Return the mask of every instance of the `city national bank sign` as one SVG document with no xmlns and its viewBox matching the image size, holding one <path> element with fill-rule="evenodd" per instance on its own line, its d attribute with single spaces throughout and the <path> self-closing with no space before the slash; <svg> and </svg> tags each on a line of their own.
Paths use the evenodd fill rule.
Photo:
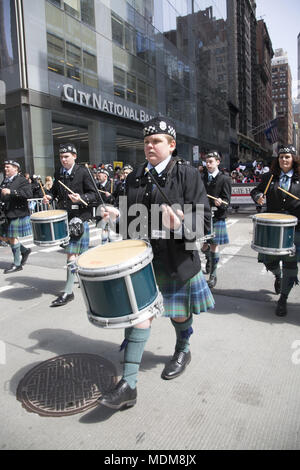
<svg viewBox="0 0 300 470">
<path fill-rule="evenodd" d="M 140 122 L 146 122 L 153 117 L 142 110 L 137 110 L 127 106 L 117 103 L 113 101 L 102 98 L 101 94 L 84 92 L 77 89 L 72 85 L 68 84 L 64 84 L 62 92 L 62 101 L 71 103 L 97 110 L 121 117 L 126 118 Z"/>
</svg>

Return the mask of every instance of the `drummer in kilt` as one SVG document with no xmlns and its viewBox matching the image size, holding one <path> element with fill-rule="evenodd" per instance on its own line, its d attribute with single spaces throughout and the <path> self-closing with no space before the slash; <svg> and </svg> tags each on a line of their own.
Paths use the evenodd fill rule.
<svg viewBox="0 0 300 470">
<path fill-rule="evenodd" d="M 229 239 L 226 225 L 227 211 L 230 202 L 231 194 L 231 179 L 229 176 L 222 174 L 219 170 L 219 165 L 221 161 L 221 157 L 217 151 L 210 151 L 206 156 L 206 168 L 203 173 L 203 179 L 208 195 L 212 196 L 216 199 L 209 198 L 210 205 L 213 212 L 213 229 L 214 237 L 202 246 L 202 250 L 206 258 L 206 272 L 209 276 L 208 284 L 210 288 L 214 288 L 217 282 L 217 267 L 220 259 L 219 250 L 219 245 L 229 244 Z"/>
<path fill-rule="evenodd" d="M 67 280 L 64 288 L 64 292 L 55 299 L 50 306 L 55 307 L 63 306 L 74 299 L 73 289 L 76 273 L 75 261 L 77 256 L 88 250 L 89 244 L 89 221 L 92 217 L 92 205 L 97 199 L 96 191 L 92 181 L 86 168 L 76 164 L 77 152 L 76 147 L 71 143 L 67 144 L 61 144 L 59 148 L 59 154 L 61 166 L 54 176 L 54 182 L 51 191 L 51 195 L 45 195 L 42 202 L 46 203 L 53 199 L 57 199 L 57 209 L 62 209 L 67 211 L 70 231 L 70 241 L 65 248 L 67 255 Z M 72 190 L 74 194 L 67 191 L 59 182 L 60 181 Z M 84 201 L 88 206 L 82 203 L 80 199 Z"/>
<path fill-rule="evenodd" d="M 32 233 L 30 219 L 30 214 L 28 206 L 27 199 L 32 198 L 32 189 L 30 184 L 25 177 L 20 174 L 20 166 L 18 162 L 12 160 L 4 161 L 5 177 L 0 186 L 1 209 L 0 232 L 0 240 L 8 243 L 11 248 L 13 256 L 13 265 L 4 270 L 4 274 L 14 273 L 22 270 L 26 262 L 31 251 L 20 243 L 19 238 L 27 236 Z"/>
<path fill-rule="evenodd" d="M 261 206 L 266 202 L 267 208 L 267 212 L 289 214 L 298 218 L 298 224 L 295 228 L 295 238 L 296 252 L 294 256 L 287 255 L 281 256 L 262 253 L 258 253 L 258 262 L 264 263 L 267 270 L 272 272 L 275 276 L 274 289 L 276 293 L 280 295 L 275 312 L 277 316 L 287 316 L 287 299 L 290 292 L 294 285 L 299 283 L 298 278 L 298 267 L 297 263 L 300 261 L 300 160 L 296 153 L 295 148 L 291 145 L 281 145 L 278 151 L 278 155 L 271 165 L 271 171 L 263 175 L 262 180 L 257 187 L 252 190 L 250 194 L 254 201 Z M 299 200 L 297 200 L 277 188 L 280 187 L 299 198 Z M 272 174 L 273 178 L 264 197 L 264 193 L 270 180 Z"/>
<path fill-rule="evenodd" d="M 153 265 L 158 286 L 163 296 L 164 308 L 164 316 L 169 318 L 176 336 L 175 350 L 173 356 L 166 364 L 160 376 L 165 380 L 174 379 L 182 374 L 191 360 L 190 337 L 193 332 L 193 317 L 214 307 L 214 300 L 201 269 L 199 253 L 194 243 L 190 243 L 190 233 L 197 233 L 197 228 L 194 227 L 197 207 L 201 207 L 204 216 L 205 230 L 209 231 L 210 219 L 210 209 L 204 185 L 199 172 L 180 158 L 172 156 L 176 146 L 176 132 L 173 124 L 169 119 L 159 116 L 144 124 L 144 150 L 147 162 L 133 170 L 126 179 L 127 213 L 127 234 L 122 237 L 148 239 L 151 244 L 154 256 Z M 137 399 L 136 383 L 141 360 L 151 329 L 152 318 L 125 329 L 125 339 L 121 347 L 124 351 L 123 375 L 116 387 L 99 398 L 99 403 L 113 409 L 119 409 L 125 406 L 133 406 Z M 146 217 L 141 217 L 140 230 L 134 234 L 129 231 L 134 220 L 133 211 L 136 204 L 145 209 Z M 150 171 L 172 205 L 177 204 L 182 210 L 176 210 L 165 204 L 165 201 L 146 169 Z M 151 212 L 157 213 L 160 207 L 161 222 L 158 227 L 151 226 Z M 114 217 L 117 209 L 107 209 L 103 217 Z M 125 216 L 122 201 L 120 207 L 120 225 Z M 203 235 L 203 216 L 201 227 L 197 227 Z M 184 205 L 190 208 L 190 213 L 186 212 Z"/>
</svg>

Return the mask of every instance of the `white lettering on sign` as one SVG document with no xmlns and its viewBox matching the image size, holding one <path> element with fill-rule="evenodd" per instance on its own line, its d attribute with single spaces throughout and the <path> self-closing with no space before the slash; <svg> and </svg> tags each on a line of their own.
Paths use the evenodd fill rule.
<svg viewBox="0 0 300 470">
<path fill-rule="evenodd" d="M 62 100 L 82 106 L 101 111 L 118 116 L 137 121 L 142 122 L 146 122 L 152 118 L 153 116 L 147 113 L 143 110 L 139 110 L 102 98 L 101 94 L 94 93 L 90 94 L 76 89 L 73 85 L 69 84 L 63 85 Z"/>
</svg>

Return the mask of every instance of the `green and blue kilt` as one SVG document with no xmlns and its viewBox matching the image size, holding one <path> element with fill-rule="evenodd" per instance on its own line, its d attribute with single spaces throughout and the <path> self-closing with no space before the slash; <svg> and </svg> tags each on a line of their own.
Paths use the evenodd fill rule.
<svg viewBox="0 0 300 470">
<path fill-rule="evenodd" d="M 213 231 L 216 235 L 211 239 L 211 243 L 213 244 L 220 245 L 227 244 L 229 243 L 229 239 L 225 220 L 218 220 L 214 221 L 213 219 Z"/>
<path fill-rule="evenodd" d="M 263 253 L 259 253 L 258 256 L 258 262 L 265 263 L 263 264 L 268 264 L 273 262 L 275 261 L 296 262 L 294 261 L 300 262 L 300 231 L 295 231 L 294 243 L 296 247 L 296 251 L 294 255 L 293 256 L 287 255 L 272 255 Z"/>
<path fill-rule="evenodd" d="M 153 262 L 156 280 L 160 291 L 163 296 L 164 310 L 163 316 L 172 318 L 181 317 L 188 317 L 192 314 L 199 314 L 204 311 L 214 308 L 215 304 L 214 299 L 203 274 L 201 271 L 183 285 L 178 283 L 178 281 L 171 280 L 169 274 L 164 269 L 161 263 L 156 261 L 157 262 Z"/>
<path fill-rule="evenodd" d="M 67 254 L 74 254 L 79 255 L 83 253 L 88 250 L 89 246 L 90 237 L 89 236 L 89 224 L 87 221 L 83 222 L 84 230 L 84 231 L 81 237 L 77 240 L 71 238 L 65 250 Z"/>
<path fill-rule="evenodd" d="M 28 216 L 11 219 L 8 219 L 8 224 L 4 224 L 0 225 L 0 236 L 11 238 L 20 238 L 25 237 L 32 234 L 32 228 L 30 220 L 30 216 L 28 214 Z"/>
</svg>

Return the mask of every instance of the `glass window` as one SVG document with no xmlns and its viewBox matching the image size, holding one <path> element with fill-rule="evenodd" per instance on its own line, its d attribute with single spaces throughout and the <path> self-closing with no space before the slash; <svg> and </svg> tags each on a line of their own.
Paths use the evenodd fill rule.
<svg viewBox="0 0 300 470">
<path fill-rule="evenodd" d="M 81 49 L 77 46 L 73 44 L 68 41 L 66 41 L 66 55 L 67 75 L 68 77 L 74 79 L 78 81 L 81 81 Z"/>
<path fill-rule="evenodd" d="M 134 54 L 136 54 L 135 32 L 135 31 L 130 25 L 126 24 L 125 25 L 125 49 L 131 53 Z"/>
<path fill-rule="evenodd" d="M 112 23 L 112 38 L 119 46 L 123 47 L 123 25 L 122 21 L 117 18 L 117 17 L 112 15 L 112 19 L 111 17 Z"/>
<path fill-rule="evenodd" d="M 70 14 L 74 17 L 76 18 L 80 18 L 80 0 L 64 0 L 64 8 L 66 12 Z"/>
<path fill-rule="evenodd" d="M 49 0 L 50 2 L 51 3 L 52 3 L 58 7 L 60 8 L 61 6 L 61 0 Z"/>
<path fill-rule="evenodd" d="M 126 77 L 125 72 L 121 69 L 117 67 L 114 67 L 114 94 L 119 97 L 125 99 L 125 95 L 126 83 L 125 85 Z"/>
<path fill-rule="evenodd" d="M 65 50 L 64 45 L 64 40 L 57 36 L 48 32 L 47 35 L 48 59 L 48 69 L 54 72 L 59 74 L 64 75 Z"/>
<path fill-rule="evenodd" d="M 83 51 L 83 69 L 84 73 L 83 82 L 84 83 L 89 86 L 96 88 L 98 88 L 97 66 L 97 60 L 96 55 L 90 53 L 84 50 Z"/>
<path fill-rule="evenodd" d="M 147 105 L 147 87 L 145 82 L 141 80 L 138 80 L 138 104 L 141 106 L 146 107 Z"/>
<path fill-rule="evenodd" d="M 95 21 L 94 4 L 94 0 L 81 0 L 80 5 L 81 3 L 81 20 L 85 23 L 93 27 L 95 27 Z"/>
<path fill-rule="evenodd" d="M 135 103 L 136 101 L 136 79 L 133 75 L 129 74 L 127 74 L 127 100 Z"/>
</svg>

